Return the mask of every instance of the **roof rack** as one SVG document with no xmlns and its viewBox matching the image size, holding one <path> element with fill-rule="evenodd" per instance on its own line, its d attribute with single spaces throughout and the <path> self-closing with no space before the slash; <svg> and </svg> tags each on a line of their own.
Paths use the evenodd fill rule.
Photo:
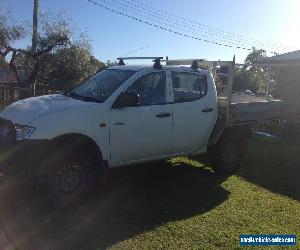
<svg viewBox="0 0 300 250">
<path fill-rule="evenodd" d="M 193 68 L 197 66 L 197 68 L 200 66 L 209 66 L 213 67 L 220 66 L 227 66 L 232 65 L 234 61 L 207 61 L 204 59 L 179 59 L 169 60 L 167 56 L 166 60 L 162 60 L 167 63 L 165 64 L 168 65 L 191 65 Z"/>
<path fill-rule="evenodd" d="M 156 69 L 160 69 L 158 70 L 162 69 L 161 60 L 164 58 L 162 57 L 121 57 L 116 59 L 119 60 L 118 66 L 119 65 L 125 65 L 124 60 L 146 60 L 144 59 L 149 60 L 147 59 L 153 60 L 154 63 L 153 68 Z"/>
<path fill-rule="evenodd" d="M 173 60 L 169 60 L 167 55 L 166 60 L 162 60 L 167 63 L 165 64 L 168 65 L 191 65 L 191 68 L 196 71 L 197 71 L 199 67 L 198 63 L 201 62 L 205 61 L 205 59 L 185 59 Z"/>
</svg>

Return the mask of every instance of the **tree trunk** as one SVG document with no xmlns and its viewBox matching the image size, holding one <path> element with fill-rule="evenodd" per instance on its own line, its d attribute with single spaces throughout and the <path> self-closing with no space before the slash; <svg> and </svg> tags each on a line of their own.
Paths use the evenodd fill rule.
<svg viewBox="0 0 300 250">
<path fill-rule="evenodd" d="M 17 81 L 20 82 L 21 82 L 21 81 L 18 70 L 17 69 L 15 62 L 16 52 L 16 50 L 13 50 L 13 52 L 9 65 L 10 69 L 11 69 L 15 76 Z"/>
</svg>

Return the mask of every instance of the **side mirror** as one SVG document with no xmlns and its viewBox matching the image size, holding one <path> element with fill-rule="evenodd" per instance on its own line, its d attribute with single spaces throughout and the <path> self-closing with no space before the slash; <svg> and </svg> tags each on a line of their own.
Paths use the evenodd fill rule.
<svg viewBox="0 0 300 250">
<path fill-rule="evenodd" d="M 127 107 L 137 107 L 139 104 L 139 98 L 140 100 L 138 93 L 137 93 L 133 91 L 129 91 L 122 94 L 118 97 L 112 107 L 113 108 L 119 109 Z"/>
</svg>

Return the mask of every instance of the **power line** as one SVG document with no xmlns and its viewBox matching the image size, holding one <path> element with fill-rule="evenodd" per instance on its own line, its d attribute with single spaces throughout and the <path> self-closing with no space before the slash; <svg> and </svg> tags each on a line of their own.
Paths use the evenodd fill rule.
<svg viewBox="0 0 300 250">
<path fill-rule="evenodd" d="M 202 35 L 200 37 L 215 38 L 210 35 L 213 34 L 205 31 L 201 31 L 200 33 L 196 31 L 191 31 L 191 28 L 187 29 L 188 28 L 181 28 L 183 27 L 181 26 L 186 27 L 186 25 L 167 19 L 159 17 L 157 18 L 157 16 L 155 15 L 150 14 L 142 10 L 137 9 L 122 3 L 123 1 L 122 2 L 115 0 L 108 1 L 106 0 L 102 0 L 102 2 L 106 2 L 110 5 L 120 8 L 137 16 L 141 17 L 145 17 L 145 18 L 150 20 L 153 22 L 157 22 L 158 18 L 166 20 L 170 23 L 167 23 L 161 20 L 160 23 L 162 25 L 168 26 L 170 27 L 181 31 L 182 32 L 186 32 L 190 34 Z M 218 37 L 217 39 L 222 42 L 226 43 L 230 41 L 223 40 Z M 112 4 L 111 1 L 119 3 L 120 4 Z M 234 44 L 239 45 L 239 44 L 232 42 L 230 43 Z M 196 30 L 193 27 L 192 30 Z M 139 12 L 132 11 L 135 10 Z M 145 14 L 140 14 L 143 13 Z M 174 24 L 169 24 L 172 23 Z"/>
<path fill-rule="evenodd" d="M 219 44 L 215 42 L 204 39 L 203 39 L 178 32 L 155 24 L 153 24 L 138 18 L 132 16 L 119 11 L 113 9 L 104 5 L 99 3 L 92 0 L 87 0 L 90 2 L 98 6 L 115 13 L 129 18 L 142 23 L 167 31 L 168 31 L 175 34 L 186 37 L 201 41 L 214 44 L 232 48 L 233 46 L 226 44 Z M 253 49 L 248 48 L 238 47 L 235 48 L 247 50 L 251 51 Z"/>
<path fill-rule="evenodd" d="M 180 17 L 173 14 L 153 7 L 141 2 L 137 0 L 122 0 L 122 4 L 124 2 L 130 4 L 129 8 L 133 6 L 140 6 L 144 10 L 148 7 L 149 12 L 153 13 L 152 17 L 153 16 L 158 16 L 158 17 L 180 25 L 186 27 L 195 31 L 199 31 L 208 35 L 214 38 L 215 36 L 220 37 L 227 40 L 224 42 L 231 42 L 234 44 L 243 44 L 243 45 L 247 44 L 252 47 L 258 47 L 263 48 L 269 50 L 276 50 L 285 51 L 295 49 L 290 46 L 283 45 L 259 40 L 244 36 L 239 35 L 215 28 L 210 28 L 213 26 L 210 26 L 198 23 L 191 20 Z M 171 20 L 168 18 L 171 17 Z M 111 0 L 116 1 L 118 0 Z"/>
<path fill-rule="evenodd" d="M 221 39 L 222 43 L 214 41 L 210 39 L 206 39 L 191 35 L 190 33 L 196 34 L 188 30 L 160 21 L 156 18 L 156 20 L 148 16 L 141 15 L 140 11 L 149 15 L 148 13 L 124 4 L 119 2 L 121 4 L 113 4 L 105 0 L 102 0 L 102 2 L 106 2 L 106 5 L 100 3 L 93 0 L 88 0 L 89 2 L 94 4 L 105 9 L 115 13 L 129 18 L 142 23 L 176 34 L 181 36 L 186 37 L 205 42 L 226 47 L 233 48 L 241 49 L 251 51 L 253 47 L 247 48 L 248 47 L 243 45 L 238 47 L 236 41 L 225 41 Z M 202 33 L 196 33 L 201 35 L 201 37 L 209 37 L 220 41 L 220 37 L 212 37 L 202 34 L 203 30 Z M 129 9 L 130 7 L 136 10 L 140 12 L 138 13 L 133 11 Z M 161 25 L 163 24 L 173 28 L 167 28 Z M 158 24 L 153 23 L 148 21 L 149 19 L 154 22 L 158 22 Z M 148 19 L 147 21 L 142 19 L 141 17 Z M 106 6 L 108 5 L 116 7 L 115 8 Z M 176 31 L 176 29 L 182 30 L 180 32 Z M 119 9 L 123 9 L 125 11 L 120 11 Z M 134 15 L 127 13 L 129 12 L 133 13 Z M 117 0 L 113 0 L 114 2 L 118 2 Z M 133 16 L 137 15 L 138 17 Z M 174 23 L 177 24 L 179 23 Z"/>
<path fill-rule="evenodd" d="M 126 53 L 119 57 L 124 57 L 135 53 L 145 49 L 149 47 L 147 44 L 146 46 L 144 46 L 134 50 L 132 50 Z"/>
<path fill-rule="evenodd" d="M 261 44 L 268 44 L 275 47 L 275 46 L 279 48 L 279 47 L 289 49 L 296 49 L 295 47 L 278 44 L 266 41 L 264 41 L 248 37 L 233 33 L 208 25 L 193 21 L 193 20 L 188 19 L 178 16 L 166 11 L 155 8 L 149 5 L 138 0 L 128 0 L 136 6 L 141 6 L 144 8 L 148 8 L 152 12 L 164 14 L 168 16 L 170 16 L 174 18 L 180 19 L 185 22 L 195 27 L 202 27 L 207 29 L 208 30 L 214 30 L 213 32 L 221 34 L 227 34 L 227 36 L 239 37 L 240 39 L 245 40 L 251 40 L 255 42 L 257 42 Z M 128 3 L 128 1 L 124 0 L 123 1 Z"/>
<path fill-rule="evenodd" d="M 191 34 L 194 34 L 211 39 L 216 39 L 224 43 L 229 43 L 233 45 L 239 45 L 243 44 L 244 48 L 248 42 L 248 46 L 255 47 L 257 46 L 261 48 L 267 49 L 272 51 L 280 49 L 278 47 L 275 48 L 262 44 L 250 42 L 245 40 L 241 44 L 242 38 L 237 39 L 229 38 L 223 34 L 219 33 L 219 35 L 215 35 L 214 31 L 208 31 L 201 28 L 196 29 L 186 25 L 187 24 L 175 19 L 171 20 L 160 14 L 156 12 L 150 11 L 153 15 L 143 9 L 138 9 L 132 6 L 132 3 L 125 0 L 121 1 L 115 0 L 106 1 L 108 0 L 101 0 L 106 3 L 115 7 L 120 8 L 128 12 L 132 13 L 140 18 L 140 17 L 144 17 L 152 21 L 157 22 L 158 19 L 162 19 L 167 20 L 169 23 L 161 22 L 159 23 Z M 118 4 L 110 3 L 112 1 Z M 134 4 L 135 7 L 139 5 Z M 181 28 L 182 26 L 188 28 Z M 145 13 L 148 16 L 144 16 Z M 175 24 L 175 26 L 171 24 L 170 23 Z M 129 3 L 130 5 L 125 4 Z M 134 10 L 139 12 L 132 11 Z M 193 31 L 189 31 L 192 29 Z"/>
<path fill-rule="evenodd" d="M 153 22 L 157 22 L 157 18 L 152 18 L 148 16 L 146 16 L 140 13 L 144 13 L 147 15 L 148 13 L 132 8 L 140 12 L 136 12 L 130 9 L 127 9 L 127 7 L 125 4 L 125 8 L 121 3 L 121 6 L 117 4 L 111 3 L 111 1 L 116 2 L 120 2 L 116 0 L 112 0 L 108 1 L 106 0 L 102 0 L 102 2 L 106 2 L 108 4 L 121 9 L 127 12 L 129 12 L 139 17 L 140 20 L 142 16 L 143 17 L 151 21 L 153 25 Z M 199 35 L 203 38 L 204 37 L 214 39 L 216 39 L 215 37 L 208 36 L 202 33 L 196 32 L 191 31 L 183 28 L 178 27 L 178 23 L 175 23 L 175 25 L 170 24 L 160 21 L 159 24 L 162 25 L 172 27 L 170 28 L 180 30 L 180 33 L 193 34 Z M 219 38 L 217 38 L 218 41 L 225 42 L 223 43 L 227 43 L 230 41 L 223 40 Z M 233 45 L 240 45 L 240 44 L 232 42 L 230 42 Z"/>
</svg>

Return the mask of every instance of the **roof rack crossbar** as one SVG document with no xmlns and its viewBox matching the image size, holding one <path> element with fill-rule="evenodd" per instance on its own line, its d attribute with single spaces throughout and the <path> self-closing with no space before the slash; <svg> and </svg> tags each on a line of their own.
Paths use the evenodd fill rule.
<svg viewBox="0 0 300 250">
<path fill-rule="evenodd" d="M 153 60 L 157 59 L 161 60 L 164 58 L 162 57 L 120 57 L 116 59 L 119 60 L 140 60 L 149 59 Z"/>
<path fill-rule="evenodd" d="M 116 59 L 119 60 L 118 66 L 119 65 L 125 65 L 124 60 L 143 60 L 148 59 L 153 60 L 154 63 L 153 68 L 159 70 L 163 69 L 162 68 L 161 59 L 162 61 L 163 57 L 121 57 Z"/>
</svg>

